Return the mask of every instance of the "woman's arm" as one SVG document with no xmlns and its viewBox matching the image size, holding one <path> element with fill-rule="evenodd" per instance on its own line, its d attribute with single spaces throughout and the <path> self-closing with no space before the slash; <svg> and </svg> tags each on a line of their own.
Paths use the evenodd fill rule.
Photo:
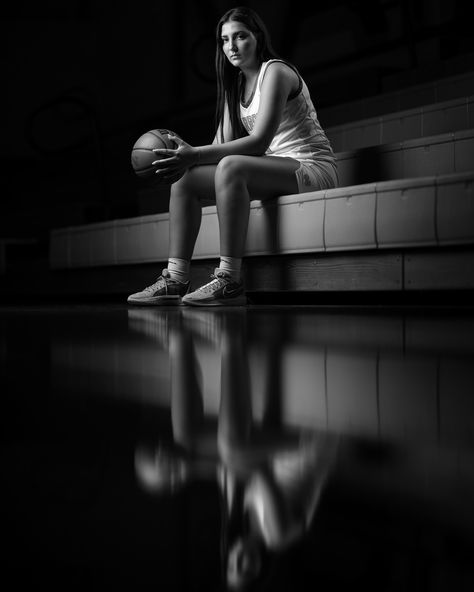
<svg viewBox="0 0 474 592">
<path fill-rule="evenodd" d="M 163 156 L 162 160 L 155 161 L 158 173 L 162 169 L 166 169 L 167 174 L 172 175 L 176 170 L 200 164 L 213 164 L 218 162 L 226 156 L 234 154 L 260 156 L 264 154 L 274 137 L 279 125 L 289 94 L 300 84 L 297 75 L 291 68 L 279 61 L 269 66 L 262 82 L 260 105 L 254 128 L 251 134 L 245 137 L 220 143 L 219 137 L 215 138 L 213 144 L 195 147 L 191 146 L 179 138 L 172 137 L 179 145 L 178 150 L 156 149 L 156 153 Z M 229 118 L 228 113 L 223 122 L 224 128 L 224 138 L 229 137 Z"/>
<path fill-rule="evenodd" d="M 260 105 L 254 128 L 251 135 L 224 143 L 198 147 L 200 164 L 208 164 L 217 162 L 225 156 L 235 154 L 253 155 L 258 156 L 263 155 L 272 141 L 278 128 L 289 94 L 296 88 L 299 83 L 296 73 L 283 63 L 277 62 L 269 66 L 262 82 Z"/>
<path fill-rule="evenodd" d="M 213 145 L 222 143 L 221 138 L 221 131 L 223 131 L 224 142 L 230 141 L 232 137 L 232 133 L 230 119 L 229 111 L 227 103 L 225 103 L 223 118 L 219 125 L 217 130 L 216 135 L 212 143 Z"/>
</svg>

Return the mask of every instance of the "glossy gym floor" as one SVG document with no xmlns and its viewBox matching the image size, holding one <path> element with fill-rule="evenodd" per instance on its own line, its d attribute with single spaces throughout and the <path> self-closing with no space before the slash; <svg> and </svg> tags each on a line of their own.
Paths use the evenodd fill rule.
<svg viewBox="0 0 474 592">
<path fill-rule="evenodd" d="M 472 310 L 380 307 L 254 306 L 213 310 L 188 307 L 131 308 L 119 303 L 6 306 L 0 308 L 0 349 L 2 405 L 2 503 L 3 577 L 12 576 L 16 584 L 65 590 L 172 590 L 177 592 L 231 590 L 350 590 L 355 586 L 374 591 L 461 591 L 474 589 L 474 315 Z"/>
</svg>

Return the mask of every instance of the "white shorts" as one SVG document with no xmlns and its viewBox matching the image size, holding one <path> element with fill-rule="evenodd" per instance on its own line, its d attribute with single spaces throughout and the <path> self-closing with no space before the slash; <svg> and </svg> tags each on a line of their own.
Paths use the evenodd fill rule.
<svg viewBox="0 0 474 592">
<path fill-rule="evenodd" d="M 302 193 L 333 188 L 338 186 L 338 178 L 336 166 L 328 162 L 320 161 L 318 163 L 302 162 L 300 160 L 300 167 L 295 171 L 299 193 Z"/>
</svg>

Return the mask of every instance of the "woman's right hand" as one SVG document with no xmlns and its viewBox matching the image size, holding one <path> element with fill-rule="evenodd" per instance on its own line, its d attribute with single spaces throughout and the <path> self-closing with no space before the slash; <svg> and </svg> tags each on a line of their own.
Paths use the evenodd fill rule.
<svg viewBox="0 0 474 592">
<path fill-rule="evenodd" d="M 172 134 L 168 134 L 168 138 L 177 144 L 177 149 L 163 148 L 152 149 L 156 155 L 161 157 L 151 163 L 157 168 L 155 173 L 164 180 L 181 176 L 187 169 L 198 164 L 199 160 L 199 149 L 190 145 L 177 135 Z"/>
</svg>

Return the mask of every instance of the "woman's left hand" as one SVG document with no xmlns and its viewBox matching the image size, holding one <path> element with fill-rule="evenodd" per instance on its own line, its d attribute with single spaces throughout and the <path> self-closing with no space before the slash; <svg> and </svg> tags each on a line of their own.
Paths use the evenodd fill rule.
<svg viewBox="0 0 474 592">
<path fill-rule="evenodd" d="M 185 170 L 197 164 L 198 160 L 198 150 L 187 143 L 183 139 L 176 135 L 172 134 L 168 134 L 168 138 L 177 144 L 177 149 L 152 149 L 159 159 L 152 162 L 156 169 L 155 173 L 165 181 L 174 178 L 181 176 Z"/>
</svg>

